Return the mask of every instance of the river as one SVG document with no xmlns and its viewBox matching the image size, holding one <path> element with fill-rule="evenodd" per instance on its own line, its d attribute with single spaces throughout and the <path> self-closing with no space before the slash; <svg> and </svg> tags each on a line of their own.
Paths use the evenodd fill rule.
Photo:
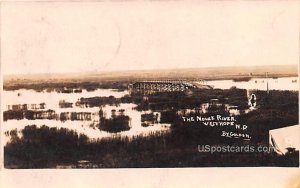
<svg viewBox="0 0 300 188">
<path fill-rule="evenodd" d="M 20 105 L 19 107 L 26 103 L 29 108 L 33 107 L 38 108 L 43 103 L 43 110 L 53 109 L 58 114 L 65 112 L 67 113 L 76 112 L 80 113 L 85 112 L 90 113 L 91 117 L 80 121 L 74 121 L 70 120 L 62 121 L 58 119 L 39 119 L 29 120 L 24 118 L 19 120 L 11 119 L 3 122 L 2 127 L 2 143 L 7 143 L 9 140 L 9 136 L 4 136 L 4 132 L 16 129 L 21 136 L 21 130 L 26 126 L 36 124 L 38 127 L 44 125 L 51 127 L 64 128 L 68 128 L 87 135 L 91 140 L 111 137 L 126 136 L 130 137 L 140 135 L 145 135 L 159 131 L 168 131 L 170 128 L 170 124 L 163 124 L 159 122 L 153 123 L 149 127 L 142 126 L 141 115 L 146 114 L 153 113 L 153 111 L 139 111 L 135 110 L 136 104 L 130 103 L 122 103 L 118 105 L 106 105 L 101 108 L 107 117 L 111 117 L 112 113 L 112 109 L 119 113 L 121 109 L 125 115 L 130 117 L 130 123 L 131 129 L 117 133 L 111 133 L 99 130 L 97 126 L 99 123 L 99 113 L 100 107 L 85 107 L 73 105 L 81 98 L 98 97 L 107 97 L 112 96 L 116 98 L 119 98 L 129 94 L 129 91 L 120 91 L 109 89 L 97 89 L 93 91 L 89 91 L 83 90 L 79 93 L 61 93 L 53 91 L 51 92 L 44 91 L 40 92 L 34 90 L 20 89 L 19 90 L 7 91 L 3 91 L 2 98 L 2 110 L 5 111 L 11 109 L 13 105 Z M 299 88 L 299 81 L 298 77 L 287 77 L 285 78 L 268 78 L 270 79 L 260 78 L 252 79 L 248 81 L 242 81 L 236 82 L 232 80 L 225 80 L 207 81 L 207 84 L 219 89 L 228 89 L 232 87 L 236 87 L 241 89 L 254 90 L 266 90 L 268 85 L 269 90 L 290 90 L 297 91 Z M 59 105 L 60 101 L 64 101 L 74 104 L 68 108 L 63 108 Z"/>
</svg>

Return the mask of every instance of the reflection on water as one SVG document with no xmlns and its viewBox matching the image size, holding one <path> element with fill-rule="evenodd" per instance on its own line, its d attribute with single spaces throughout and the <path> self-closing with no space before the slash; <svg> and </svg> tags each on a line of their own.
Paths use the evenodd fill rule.
<svg viewBox="0 0 300 188">
<path fill-rule="evenodd" d="M 191 114 L 199 114 L 216 113 L 220 113 L 222 112 L 230 115 L 231 116 L 236 116 L 241 114 L 242 113 L 247 113 L 250 111 L 246 110 L 239 110 L 237 106 L 227 104 L 219 103 L 218 100 L 213 99 L 208 103 L 203 103 L 199 108 L 189 109 L 183 109 L 176 111 L 177 115 L 184 116 L 188 116 Z"/>
<path fill-rule="evenodd" d="M 91 141 L 93 140 L 110 137 L 128 136 L 130 138 L 139 135 L 146 135 L 158 131 L 165 131 L 169 130 L 170 124 L 153 123 L 152 126 L 146 127 L 142 126 L 141 117 L 144 112 L 135 110 L 136 105 L 132 103 L 121 103 L 117 105 L 105 105 L 101 107 L 90 107 L 71 105 L 77 102 L 80 98 L 91 97 L 107 97 L 111 96 L 119 98 L 128 94 L 128 91 L 122 91 L 122 92 L 106 89 L 100 89 L 90 92 L 84 90 L 80 93 L 76 93 L 38 92 L 31 90 L 23 90 L 9 91 L 4 91 L 3 98 L 3 110 L 7 111 L 11 109 L 15 118 L 17 111 L 20 115 L 19 121 L 14 118 L 10 118 L 6 121 L 3 122 L 3 134 L 8 131 L 16 129 L 20 132 L 25 126 L 34 124 L 38 127 L 45 125 L 51 127 L 68 128 L 87 135 Z M 119 113 L 130 118 L 130 129 L 128 130 L 116 133 L 111 133 L 107 131 L 102 131 L 98 129 L 99 123 L 101 127 L 99 115 L 100 109 L 106 118 L 110 118 L 115 115 L 112 113 Z M 6 144 L 9 140 L 9 136 L 3 136 L 2 142 Z"/>
<path fill-rule="evenodd" d="M 90 92 L 84 90 L 83 89 L 81 93 L 66 93 L 52 92 L 48 92 L 45 90 L 41 92 L 36 92 L 35 90 L 19 89 L 21 90 L 8 91 L 4 91 L 3 94 L 3 104 L 5 108 L 9 105 L 20 104 L 37 104 L 46 103 L 45 107 L 48 109 L 52 109 L 55 110 L 59 108 L 59 102 L 65 101 L 66 102 L 75 104 L 80 98 L 86 98 L 98 96 L 99 97 L 106 97 L 113 96 L 117 98 L 119 98 L 130 93 L 127 91 L 119 91 L 108 89 L 98 89 L 94 91 Z"/>
</svg>

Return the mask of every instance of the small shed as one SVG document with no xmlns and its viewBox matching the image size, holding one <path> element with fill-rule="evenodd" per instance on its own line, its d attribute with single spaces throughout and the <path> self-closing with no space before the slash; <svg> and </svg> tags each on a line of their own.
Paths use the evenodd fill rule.
<svg viewBox="0 0 300 188">
<path fill-rule="evenodd" d="M 291 126 L 282 128 L 274 129 L 269 131 L 269 140 L 270 146 L 273 146 L 276 152 L 280 154 L 284 154 L 289 151 L 298 150 L 299 152 L 300 144 L 300 125 L 293 125 L 295 126 Z"/>
</svg>

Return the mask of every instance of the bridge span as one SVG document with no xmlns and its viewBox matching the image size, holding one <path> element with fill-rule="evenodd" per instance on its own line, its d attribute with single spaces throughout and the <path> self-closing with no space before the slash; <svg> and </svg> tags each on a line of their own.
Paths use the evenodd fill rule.
<svg viewBox="0 0 300 188">
<path fill-rule="evenodd" d="M 175 91 L 183 91 L 194 88 L 211 89 L 212 89 L 212 87 L 208 85 L 206 85 L 204 80 L 191 81 L 181 80 L 144 80 L 142 81 L 137 81 L 130 85 L 129 84 L 129 89 L 136 91 L 151 91 L 156 92 Z"/>
</svg>

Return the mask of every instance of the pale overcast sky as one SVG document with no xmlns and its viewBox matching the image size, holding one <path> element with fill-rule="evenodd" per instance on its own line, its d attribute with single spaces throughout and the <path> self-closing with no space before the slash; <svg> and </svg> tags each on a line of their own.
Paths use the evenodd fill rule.
<svg viewBox="0 0 300 188">
<path fill-rule="evenodd" d="M 6 74 L 51 73 L 122 70 L 201 67 L 288 64 L 297 64 L 299 60 L 299 3 L 295 1 L 257 1 L 249 2 L 230 1 L 182 2 L 167 1 L 163 2 L 152 2 L 84 3 L 3 3 L 1 19 L 1 53 L 2 72 Z"/>
</svg>

